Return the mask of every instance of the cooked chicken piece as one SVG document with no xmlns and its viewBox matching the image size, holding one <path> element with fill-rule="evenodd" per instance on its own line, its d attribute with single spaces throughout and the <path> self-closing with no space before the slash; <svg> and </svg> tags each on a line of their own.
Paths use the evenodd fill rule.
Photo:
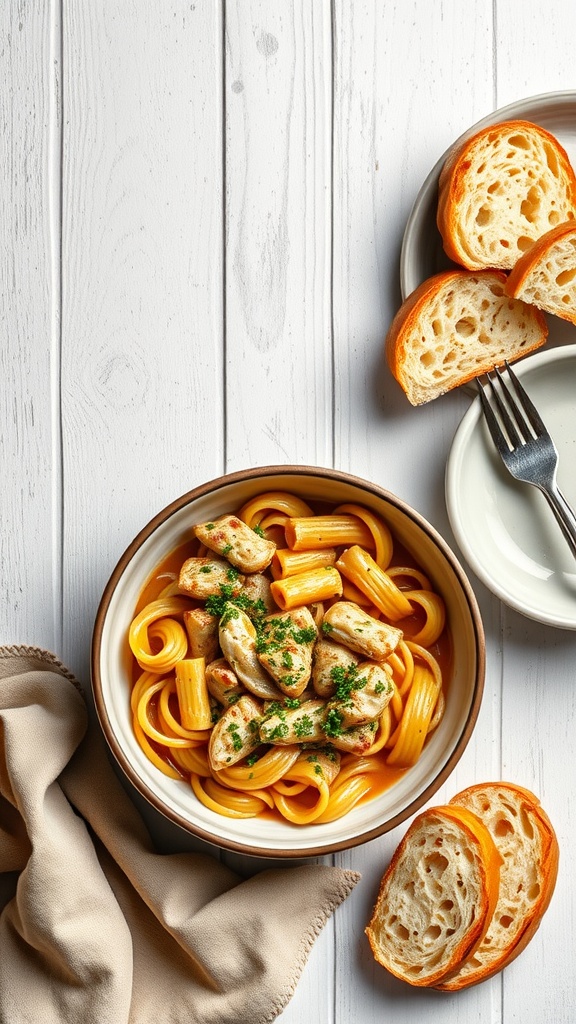
<svg viewBox="0 0 576 1024">
<path fill-rule="evenodd" d="M 337 735 L 328 737 L 331 744 L 338 750 L 360 756 L 364 755 L 373 744 L 377 727 L 377 722 L 369 722 L 362 726 L 354 727 L 344 731 Z"/>
<path fill-rule="evenodd" d="M 186 560 L 181 568 L 178 580 L 178 590 L 200 600 L 205 600 L 209 597 L 222 595 L 222 587 L 226 587 L 229 596 L 234 596 L 241 591 L 244 581 L 244 577 L 224 559 L 217 559 L 210 557 L 193 557 Z"/>
<path fill-rule="evenodd" d="M 247 614 L 232 604 L 226 603 L 219 625 L 219 642 L 223 655 L 240 680 L 251 693 L 263 699 L 278 700 L 279 690 L 260 664 L 256 651 L 256 629 Z"/>
<path fill-rule="evenodd" d="M 364 662 L 357 666 L 352 666 L 347 670 L 342 668 L 336 671 L 337 685 L 335 695 L 327 705 L 328 713 L 334 709 L 340 714 L 340 725 L 343 730 L 377 720 L 392 698 L 394 690 L 389 669 L 374 662 Z"/>
<path fill-rule="evenodd" d="M 211 696 L 221 705 L 227 707 L 236 702 L 246 692 L 228 663 L 223 657 L 209 663 L 206 667 L 205 673 L 206 685 Z"/>
<path fill-rule="evenodd" d="M 317 637 L 317 630 L 312 616 L 306 607 L 299 607 L 287 612 L 268 616 L 263 621 L 256 645 L 257 655 L 260 663 L 275 681 L 280 690 L 292 697 L 299 697 L 305 689 L 311 677 L 313 648 Z"/>
<path fill-rule="evenodd" d="M 207 664 L 215 659 L 218 652 L 218 624 L 217 619 L 203 608 L 199 608 L 183 611 L 183 619 L 189 642 L 190 657 L 195 658 L 204 657 Z"/>
<path fill-rule="evenodd" d="M 270 581 L 265 575 L 258 573 L 246 575 L 241 593 L 256 604 L 260 603 L 264 614 L 269 614 L 275 611 L 277 607 L 270 590 Z"/>
<path fill-rule="evenodd" d="M 211 550 L 224 557 L 234 566 L 244 573 L 262 572 L 270 563 L 277 546 L 258 534 L 234 515 L 224 515 L 211 522 L 200 524 L 194 527 L 195 536 Z"/>
<path fill-rule="evenodd" d="M 373 660 L 382 661 L 389 657 L 403 637 L 402 631 L 396 627 L 373 618 L 354 602 L 338 601 L 325 612 L 322 629 L 326 636 Z"/>
<path fill-rule="evenodd" d="M 251 753 L 260 743 L 258 726 L 261 715 L 261 705 L 249 695 L 242 695 L 237 702 L 226 709 L 212 730 L 209 741 L 208 752 L 209 762 L 214 772 L 231 766 Z"/>
<path fill-rule="evenodd" d="M 262 742 L 280 746 L 287 746 L 296 743 L 316 743 L 325 741 L 323 725 L 326 707 L 325 702 L 318 699 L 304 702 L 296 708 L 288 708 L 276 705 L 274 710 L 262 719 L 259 726 L 260 737 Z"/>
<path fill-rule="evenodd" d="M 352 665 L 359 664 L 360 658 L 347 647 L 327 639 L 320 637 L 315 644 L 313 652 L 312 682 L 317 695 L 326 698 L 333 696 L 336 686 L 336 681 L 332 674 L 334 669 L 347 669 Z"/>
</svg>

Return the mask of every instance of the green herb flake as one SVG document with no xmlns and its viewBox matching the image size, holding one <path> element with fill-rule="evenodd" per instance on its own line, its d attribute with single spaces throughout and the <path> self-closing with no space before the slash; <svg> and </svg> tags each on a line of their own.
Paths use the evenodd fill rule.
<svg viewBox="0 0 576 1024">
<path fill-rule="evenodd" d="M 281 722 L 270 732 L 267 738 L 272 743 L 276 740 L 285 738 L 288 734 L 289 730 L 285 722 Z"/>
<path fill-rule="evenodd" d="M 324 731 L 327 736 L 331 738 L 338 738 L 342 733 L 342 728 L 343 714 L 335 708 L 331 708 L 326 716 L 324 724 Z"/>
<path fill-rule="evenodd" d="M 309 715 L 304 715 L 295 721 L 294 726 L 294 732 L 297 738 L 302 739 L 312 734 L 314 730 L 313 722 Z"/>
</svg>

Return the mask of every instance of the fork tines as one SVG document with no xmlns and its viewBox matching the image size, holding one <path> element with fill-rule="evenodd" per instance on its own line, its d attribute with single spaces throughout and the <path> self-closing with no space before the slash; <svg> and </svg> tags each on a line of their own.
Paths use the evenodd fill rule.
<svg viewBox="0 0 576 1024">
<path fill-rule="evenodd" d="M 478 376 L 476 381 L 484 413 L 491 433 L 496 441 L 495 432 L 499 434 L 504 430 L 510 447 L 514 448 L 544 433 L 545 427 L 536 409 L 507 361 L 504 365 L 509 378 L 512 383 L 516 397 L 507 384 L 500 367 L 496 367 L 485 375 L 493 402 L 489 402 L 485 387 Z"/>
</svg>

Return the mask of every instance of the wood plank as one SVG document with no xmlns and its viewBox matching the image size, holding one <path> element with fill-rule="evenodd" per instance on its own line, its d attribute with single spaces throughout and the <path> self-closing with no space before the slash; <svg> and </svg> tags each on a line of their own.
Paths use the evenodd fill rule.
<svg viewBox="0 0 576 1024">
<path fill-rule="evenodd" d="M 500 2 L 496 4 L 495 58 L 497 74 L 496 108 L 529 97 L 560 90 L 574 91 L 574 66 L 572 44 L 576 31 L 576 6 L 569 0 L 560 0 L 549 8 L 544 7 L 535 0 L 530 0 L 525 4 Z"/>
<path fill-rule="evenodd" d="M 504 655 L 502 725 L 503 747 L 503 776 L 520 782 L 539 795 L 558 833 L 561 849 L 560 871 L 556 892 L 539 932 L 518 961 L 503 975 L 503 1003 L 505 1016 L 510 1017 L 512 1006 L 518 1019 L 544 1019 L 566 1024 L 573 1020 L 576 1003 L 576 982 L 567 938 L 574 926 L 574 891 L 569 881 L 576 871 L 574 844 L 576 773 L 570 753 L 576 722 L 576 692 L 573 684 L 576 643 L 575 634 L 532 623 L 511 611 L 504 611 L 504 625 L 507 642 Z M 497 5 L 497 106 L 542 93 L 563 90 L 574 92 L 574 65 L 573 40 L 576 29 L 576 6 L 564 1 L 548 11 L 535 2 L 524 5 L 519 19 L 514 5 Z M 576 339 L 576 328 L 567 327 L 566 341 Z"/>
<path fill-rule="evenodd" d="M 227 469 L 234 470 L 254 465 L 297 463 L 331 465 L 332 454 L 332 367 L 330 302 L 331 218 L 331 23 L 329 0 L 311 4 L 303 0 L 226 0 L 226 349 Z M 334 1013 L 334 923 L 332 919 L 316 941 L 309 963 L 281 1020 L 287 1024 L 291 1021 L 332 1020 Z M 225 856 L 223 860 L 245 873 L 271 865 L 251 859 Z"/>
<path fill-rule="evenodd" d="M 362 3 L 353 7 L 340 0 L 335 3 L 334 170 L 334 320 L 336 392 L 335 455 L 337 466 L 375 481 L 411 503 L 450 539 L 443 492 L 444 467 L 455 428 L 470 399 L 458 393 L 423 411 L 411 408 L 388 372 L 383 359 L 383 337 L 399 302 L 399 255 L 404 226 L 419 187 L 433 165 L 457 135 L 492 107 L 492 84 L 483 71 L 491 64 L 492 6 L 484 2 L 467 9 L 466 25 L 455 10 L 435 5 Z M 342 980 L 337 993 L 337 1021 L 380 1019 L 385 1008 L 393 1009 L 395 1022 L 414 1021 L 414 993 L 375 964 L 363 931 L 371 915 L 381 876 L 407 825 L 363 847 L 338 856 L 338 862 L 362 871 L 362 883 L 339 911 L 336 923 L 337 964 L 346 962 L 352 943 L 357 953 L 351 981 Z M 477 779 L 476 770 L 499 770 L 499 752 L 493 748 L 493 726 L 500 718 L 500 687 L 490 685 L 475 736 L 475 747 L 431 804 Z M 477 994 L 475 1006 L 425 999 L 426 1019 L 444 1024 L 492 1018 L 492 990 L 486 986 Z M 475 67 L 470 67 L 471 36 L 476 50 Z M 499 653 L 491 666 L 499 679 Z M 467 90 L 453 88 L 457 81 L 467 81 Z"/>
<path fill-rule="evenodd" d="M 223 470 L 222 185 L 222 27 L 220 7 L 210 2 L 126 5 L 119 0 L 101 0 L 89 5 L 66 5 L 64 27 L 63 310 L 63 389 L 65 616 L 66 661 L 86 678 L 90 631 L 101 589 L 124 547 L 155 512 L 192 486 L 219 474 Z"/>
<path fill-rule="evenodd" d="M 560 846 L 560 868 L 556 891 L 538 933 L 516 963 L 504 973 L 504 1005 L 527 1019 L 553 1020 L 559 1024 L 571 1024 L 576 1004 L 576 981 L 569 937 L 574 925 L 574 892 L 572 882 L 576 869 L 574 826 L 576 818 L 576 767 L 571 753 L 576 726 L 576 696 L 574 688 L 574 665 L 576 661 L 576 635 L 570 631 L 557 630 L 528 620 L 511 611 L 505 611 L 505 625 L 507 640 L 504 662 L 502 726 L 503 740 L 502 776 L 525 786 L 538 795 L 556 830 Z"/>
<path fill-rule="evenodd" d="M 0 376 L 3 382 L 0 406 L 0 456 L 2 472 L 0 495 L 0 558 L 5 586 L 0 612 L 0 642 L 44 646 L 59 652 L 61 644 L 60 483 L 59 390 L 59 268 L 60 68 L 58 6 L 37 1 L 25 5 L 5 4 L 0 7 L 0 35 L 3 41 L 3 72 L 0 83 L 0 119 L 2 142 L 0 149 L 0 220 L 3 232 L 0 278 L 2 309 L 0 320 Z"/>
<path fill-rule="evenodd" d="M 330 306 L 331 124 L 331 42 L 330 3 L 276 0 L 229 1 L 226 5 L 226 197 L 227 225 L 226 300 L 227 466 L 231 469 L 278 463 L 330 464 L 332 455 L 332 384 Z"/>
</svg>

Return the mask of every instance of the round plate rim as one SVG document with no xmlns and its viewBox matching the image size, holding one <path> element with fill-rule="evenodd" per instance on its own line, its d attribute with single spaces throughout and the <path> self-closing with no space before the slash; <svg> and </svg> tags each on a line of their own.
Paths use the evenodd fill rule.
<svg viewBox="0 0 576 1024">
<path fill-rule="evenodd" d="M 511 588 L 489 574 L 476 552 L 468 532 L 461 523 L 456 504 L 456 495 L 459 491 L 459 469 L 467 447 L 482 421 L 479 396 L 476 397 L 461 421 L 455 433 L 447 461 L 445 477 L 445 500 L 451 528 L 459 548 L 467 564 L 488 589 L 508 606 L 525 617 L 543 624 L 569 630 L 576 630 L 576 605 L 573 616 L 562 616 L 528 606 L 518 599 Z M 576 360 L 576 344 L 571 344 L 535 353 L 514 365 L 514 370 L 519 378 L 532 371 L 545 368 L 556 362 L 566 360 Z"/>
<path fill-rule="evenodd" d="M 543 93 L 514 101 L 493 111 L 476 122 L 467 129 L 450 145 L 436 162 L 422 184 L 411 209 L 406 225 L 402 241 L 400 257 L 400 283 L 401 297 L 403 302 L 420 281 L 414 282 L 412 270 L 414 260 L 412 255 L 424 206 L 429 200 L 429 193 L 437 182 L 440 172 L 449 153 L 483 127 L 516 117 L 528 117 L 535 107 L 571 106 L 574 119 L 576 115 L 576 91 L 563 90 Z"/>
</svg>

